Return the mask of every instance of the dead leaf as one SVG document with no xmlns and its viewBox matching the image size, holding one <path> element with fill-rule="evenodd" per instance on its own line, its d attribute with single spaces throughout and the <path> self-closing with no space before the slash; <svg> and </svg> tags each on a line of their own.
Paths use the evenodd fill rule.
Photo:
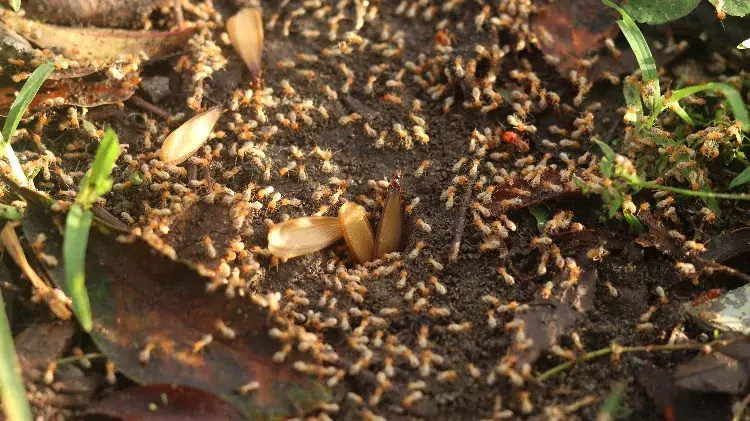
<svg viewBox="0 0 750 421">
<path fill-rule="evenodd" d="M 174 248 L 179 258 L 194 263 L 200 263 L 210 270 L 214 270 L 219 264 L 233 237 L 238 234 L 238 230 L 234 229 L 232 225 L 232 220 L 230 216 L 231 206 L 220 203 L 210 204 L 199 200 L 177 216 L 164 240 Z M 213 258 L 208 257 L 204 243 L 204 236 L 209 236 L 217 256 Z"/>
<path fill-rule="evenodd" d="M 745 227 L 710 239 L 704 245 L 708 251 L 698 254 L 701 258 L 714 261 L 721 263 L 737 256 L 750 252 L 750 227 Z"/>
<path fill-rule="evenodd" d="M 72 26 L 93 26 L 115 28 L 121 27 L 133 28 L 142 26 L 156 8 L 171 4 L 171 0 L 130 0 L 126 1 L 118 0 L 23 0 L 23 7 L 27 18 L 38 20 L 53 24 Z"/>
<path fill-rule="evenodd" d="M 636 240 L 638 244 L 644 247 L 654 247 L 663 253 L 676 258 L 680 258 L 683 254 L 682 249 L 677 239 L 669 235 L 669 231 L 658 218 L 657 216 L 647 212 L 641 212 L 638 216 L 641 221 L 648 227 L 648 233 L 641 234 Z"/>
<path fill-rule="evenodd" d="M 178 386 L 166 384 L 155 384 L 146 386 L 133 387 L 122 390 L 92 405 L 86 410 L 86 414 L 110 417 L 124 421 L 225 421 L 242 420 L 246 419 L 236 409 L 215 395 L 204 390 L 183 386 Z"/>
<path fill-rule="evenodd" d="M 594 306 L 595 291 L 598 272 L 597 267 L 597 263 L 587 258 L 584 253 L 577 260 L 579 266 L 578 270 L 580 271 L 575 282 L 567 282 L 569 284 L 560 293 L 556 294 L 562 303 L 566 303 L 571 306 L 580 313 L 592 310 Z M 569 268 L 562 272 L 555 283 L 557 285 L 564 285 L 571 275 L 571 270 Z"/>
<path fill-rule="evenodd" d="M 532 345 L 517 354 L 519 365 L 526 363 L 531 364 L 537 360 L 543 351 L 547 350 L 552 346 L 556 344 L 558 337 L 575 324 L 580 315 L 571 308 L 568 304 L 555 301 L 545 301 L 531 304 L 531 309 L 516 316 L 516 319 L 523 320 L 526 337 L 532 341 Z"/>
<path fill-rule="evenodd" d="M 246 416 L 261 420 L 283 418 L 304 414 L 330 398 L 329 390 L 316 381 L 294 370 L 288 361 L 304 360 L 303 356 L 292 352 L 283 365 L 273 362 L 272 355 L 280 349 L 279 343 L 267 334 L 271 326 L 268 311 L 246 299 L 229 300 L 222 294 L 208 294 L 205 286 L 213 279 L 202 276 L 191 266 L 181 261 L 173 260 L 155 250 L 139 237 L 129 237 L 97 222 L 90 232 L 86 261 L 86 282 L 91 301 L 94 324 L 91 336 L 101 351 L 114 362 L 118 370 L 135 381 L 146 384 L 158 383 L 179 384 L 211 391 L 232 404 Z M 35 238 L 42 231 L 47 236 L 45 250 L 62 261 L 61 220 L 48 211 L 49 200 L 36 192 L 10 184 L 28 203 L 23 225 L 27 238 Z M 64 265 L 47 268 L 51 278 L 65 290 Z M 252 381 L 258 381 L 259 389 L 245 396 L 237 393 L 238 389 Z M 217 326 L 217 320 L 234 330 L 234 339 L 227 338 Z M 213 340 L 202 349 L 195 350 L 196 343 L 210 334 Z M 141 355 L 147 345 L 153 346 L 147 364 L 141 362 Z"/>
<path fill-rule="evenodd" d="M 24 374 L 35 380 L 39 379 L 49 363 L 61 357 L 70 344 L 71 340 L 76 332 L 76 325 L 72 320 L 36 323 L 30 326 L 14 337 L 14 342 L 22 370 Z"/>
<path fill-rule="evenodd" d="M 533 187 L 531 183 L 537 175 L 528 180 L 524 179 L 524 176 L 518 175 L 510 179 L 506 178 L 505 183 L 497 186 L 492 196 L 492 202 L 488 207 L 494 214 L 498 215 L 503 214 L 510 210 L 522 209 L 536 203 L 548 200 L 555 200 L 580 195 L 580 188 L 574 185 L 572 181 L 567 181 L 563 182 L 558 171 L 551 169 L 546 169 L 539 174 L 539 182 L 537 187 Z M 550 185 L 561 187 L 560 191 L 545 186 L 546 182 Z"/>
<path fill-rule="evenodd" d="M 599 0 L 562 0 L 552 3 L 546 3 L 539 8 L 538 14 L 534 15 L 531 25 L 534 32 L 539 39 L 539 46 L 543 53 L 557 57 L 561 61 L 556 66 L 559 72 L 566 76 L 572 70 L 581 68 L 579 61 L 588 58 L 592 54 L 604 47 L 604 39 L 609 38 L 614 38 L 619 34 L 619 29 L 615 23 L 618 16 L 614 10 L 605 5 Z"/>
<path fill-rule="evenodd" d="M 160 58 L 179 51 L 184 48 L 187 42 L 196 30 L 194 27 L 172 32 L 139 31 L 99 28 L 81 28 L 50 25 L 23 18 L 13 13 L 5 12 L 1 17 L 6 26 L 15 31 L 29 41 L 41 48 L 49 49 L 59 52 L 67 58 L 87 64 L 110 63 L 130 55 L 137 58 L 142 52 L 151 59 Z"/>
<path fill-rule="evenodd" d="M 103 71 L 82 78 L 53 80 L 47 80 L 32 101 L 29 107 L 32 110 L 36 110 L 66 105 L 72 105 L 84 107 L 93 107 L 106 104 L 111 104 L 124 101 L 131 97 L 135 91 L 140 80 L 137 73 L 127 73 L 120 81 L 111 77 Z M 13 102 L 17 91 L 21 87 L 0 87 L 0 114 L 6 114 Z"/>
<path fill-rule="evenodd" d="M 699 355 L 692 360 L 677 367 L 673 376 L 675 383 L 680 387 L 685 389 L 703 392 L 714 392 L 734 394 L 747 394 L 750 383 L 750 337 L 744 337 L 722 347 L 714 347 L 711 353 Z"/>
<path fill-rule="evenodd" d="M 642 386 L 666 421 L 694 421 L 725 420 L 730 418 L 730 403 L 728 399 L 722 400 L 720 396 L 707 394 L 681 389 L 675 385 L 669 372 L 663 369 L 648 367 L 636 372 L 635 377 L 638 383 Z"/>
</svg>

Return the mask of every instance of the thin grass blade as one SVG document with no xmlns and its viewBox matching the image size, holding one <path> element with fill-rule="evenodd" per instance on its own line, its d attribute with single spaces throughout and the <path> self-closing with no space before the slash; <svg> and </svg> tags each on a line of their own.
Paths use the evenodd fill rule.
<svg viewBox="0 0 750 421">
<path fill-rule="evenodd" d="M 0 395 L 2 399 L 2 405 L 5 418 L 12 421 L 30 421 L 33 419 L 29 404 L 27 400 L 25 387 L 21 375 L 21 370 L 15 348 L 2 294 L 0 294 Z"/>
<path fill-rule="evenodd" d="M 623 19 L 616 22 L 625 36 L 635 55 L 642 73 L 643 80 L 647 90 L 649 92 L 646 98 L 647 105 L 650 109 L 654 109 L 658 98 L 661 96 L 656 65 L 652 54 L 645 38 L 636 24 L 623 9 L 613 3 L 609 0 L 603 0 L 604 4 L 615 9 L 622 15 Z"/>
<path fill-rule="evenodd" d="M 632 123 L 636 124 L 640 124 L 643 120 L 643 106 L 642 102 L 637 85 L 632 83 L 623 83 L 623 92 L 626 102 L 626 104 L 629 110 L 632 108 L 635 113 L 635 119 Z"/>
<path fill-rule="evenodd" d="M 711 90 L 715 90 L 721 92 L 725 97 L 729 105 L 736 120 L 740 122 L 744 131 L 750 130 L 750 116 L 739 92 L 734 88 L 728 85 L 721 83 L 712 82 L 704 84 L 692 86 L 673 91 L 669 99 L 670 104 L 675 103 L 689 96 L 702 91 Z"/>
<path fill-rule="evenodd" d="M 85 332 L 89 332 L 92 328 L 92 318 L 89 299 L 85 284 L 85 264 L 86 250 L 92 218 L 92 211 L 85 209 L 78 203 L 74 203 L 67 215 L 63 245 L 63 257 L 65 269 L 67 292 L 72 299 L 74 312 Z"/>
<path fill-rule="evenodd" d="M 27 108 L 48 76 L 55 70 L 55 64 L 51 62 L 47 62 L 35 69 L 22 88 L 11 106 L 2 130 L 3 137 L 9 142 Z"/>
<path fill-rule="evenodd" d="M 112 129 L 108 127 L 105 132 L 100 145 L 97 150 L 92 167 L 92 172 L 89 181 L 91 184 L 97 186 L 98 190 L 104 185 L 108 185 L 106 181 L 109 179 L 115 162 L 119 156 L 120 152 L 119 140 L 117 135 Z M 97 191 L 99 195 L 105 194 L 110 190 L 108 189 L 105 191 Z"/>
<path fill-rule="evenodd" d="M 732 180 L 729 187 L 732 188 L 748 183 L 750 183 L 750 166 L 746 168 L 738 175 Z"/>
<path fill-rule="evenodd" d="M 674 112 L 686 123 L 691 125 L 695 125 L 692 119 L 687 113 L 679 104 L 675 102 L 676 103 L 671 103 L 669 104 L 669 108 Z"/>
</svg>

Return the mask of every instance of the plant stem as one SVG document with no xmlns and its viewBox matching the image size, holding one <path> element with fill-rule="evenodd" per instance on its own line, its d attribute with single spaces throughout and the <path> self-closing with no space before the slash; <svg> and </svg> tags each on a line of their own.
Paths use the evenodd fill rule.
<svg viewBox="0 0 750 421">
<path fill-rule="evenodd" d="M 18 184 L 24 187 L 28 186 L 28 180 L 16 155 L 9 141 L 4 139 L 2 146 L 2 152 L 0 156 L 5 156 L 7 159 L 11 169 L 11 175 L 15 180 Z"/>
<path fill-rule="evenodd" d="M 85 359 L 95 359 L 106 358 L 106 355 L 99 353 L 87 353 L 89 354 L 78 355 L 57 359 L 56 363 L 58 366 L 77 362 L 81 361 Z"/>
<path fill-rule="evenodd" d="M 742 415 L 747 407 L 750 403 L 750 394 L 748 394 L 740 403 L 737 407 L 736 406 L 735 413 L 731 421 L 740 421 Z"/>
<path fill-rule="evenodd" d="M 2 404 L 5 416 L 10 421 L 32 421 L 32 414 L 27 399 L 25 386 L 21 377 L 21 370 L 15 349 L 9 323 L 5 309 L 5 305 L 1 292 L 0 295 L 0 395 L 2 398 Z"/>
<path fill-rule="evenodd" d="M 692 350 L 701 349 L 707 346 L 711 347 L 719 345 L 724 346 L 736 340 L 734 338 L 729 340 L 716 340 L 707 344 L 694 343 L 673 345 L 648 345 L 640 346 L 622 347 L 615 345 L 587 353 L 575 359 L 564 362 L 544 372 L 536 378 L 539 381 L 543 381 L 571 367 L 576 364 L 611 354 L 617 349 L 618 354 L 633 352 L 669 352 L 683 350 Z"/>
<path fill-rule="evenodd" d="M 750 200 L 750 194 L 742 194 L 722 193 L 699 191 L 668 186 L 658 184 L 639 180 L 637 181 L 629 180 L 632 185 L 638 187 L 648 188 L 656 190 L 664 190 L 696 197 L 709 197 L 723 199 Z"/>
</svg>

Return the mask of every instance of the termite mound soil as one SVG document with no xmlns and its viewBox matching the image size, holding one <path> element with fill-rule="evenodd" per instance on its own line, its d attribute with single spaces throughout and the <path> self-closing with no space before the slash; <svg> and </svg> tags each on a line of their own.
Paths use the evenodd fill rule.
<svg viewBox="0 0 750 421">
<path fill-rule="evenodd" d="M 547 64 L 535 48 L 516 51 L 517 42 L 529 36 L 508 27 L 500 31 L 476 30 L 474 20 L 482 8 L 473 1 L 443 12 L 437 5 L 432 21 L 423 19 L 428 7 L 418 7 L 413 19 L 395 1 L 380 3 L 377 18 L 365 24 L 359 34 L 380 47 L 338 54 L 324 54 L 341 44 L 327 39 L 329 25 L 310 14 L 290 16 L 302 2 L 292 1 L 284 7 L 265 3 L 264 22 L 279 14 L 277 25 L 266 28 L 262 79 L 255 84 L 230 46 L 221 46 L 229 64 L 204 81 L 203 106 L 230 106 L 237 92 L 267 90 L 275 105 L 265 107 L 266 123 L 253 106 L 245 104 L 223 116 L 215 129 L 226 134 L 208 141 L 211 150 L 224 145 L 207 167 L 211 180 L 239 193 L 255 183 L 254 193 L 269 185 L 284 198 L 301 200 L 300 206 L 268 207 L 272 192 L 260 200 L 264 206 L 248 216 L 242 239 L 245 249 L 266 248 L 267 221 L 313 214 L 328 205 L 327 215 L 335 215 L 343 200 L 377 199 L 367 180 L 385 180 L 397 169 L 403 169 L 402 186 L 405 206 L 418 197 L 420 202 L 408 215 L 403 257 L 369 269 L 369 276 L 358 276 L 341 246 L 275 264 L 267 254 L 256 253 L 263 275 L 243 287 L 246 295 L 281 292 L 281 306 L 300 314 L 299 323 L 317 334 L 350 364 L 362 363 L 361 371 L 344 376 L 333 389 L 341 411 L 330 416 L 338 420 L 367 419 L 373 413 L 388 419 L 469 420 L 493 419 L 493 413 L 512 410 L 511 419 L 593 419 L 616 382 L 624 380 L 623 417 L 634 420 L 661 420 L 664 416 L 635 377 L 643 369 L 670 369 L 692 357 L 693 353 L 625 354 L 617 364 L 605 357 L 582 363 L 539 383 L 532 378 L 565 361 L 543 345 L 523 382 L 496 369 L 503 358 L 517 352 L 518 329 L 504 326 L 524 313 L 497 311 L 500 305 L 529 305 L 532 311 L 557 295 L 569 272 L 556 266 L 555 256 L 547 253 L 546 273 L 539 274 L 543 251 L 530 245 L 533 238 L 543 236 L 527 208 L 506 213 L 512 225 L 497 215 L 481 216 L 485 225 L 499 224 L 509 231 L 502 250 L 481 250 L 485 240 L 473 217 L 477 195 L 495 183 L 493 170 L 520 171 L 525 157 L 531 165 L 545 159 L 561 168 L 560 151 L 575 159 L 599 151 L 588 139 L 594 135 L 608 142 L 623 136 L 621 88 L 605 80 L 596 82 L 579 107 L 572 106 L 578 88 Z M 543 202 L 550 216 L 569 211 L 584 232 L 549 235 L 562 256 L 583 264 L 587 251 L 601 247 L 606 252 L 585 270 L 594 271 L 594 281 L 583 294 L 584 310 L 571 309 L 573 316 L 543 316 L 541 326 L 525 325 L 528 335 L 557 323 L 565 325 L 552 339 L 563 349 L 581 353 L 611 346 L 665 343 L 680 320 L 679 304 L 724 280 L 711 278 L 696 287 L 679 279 L 672 259 L 653 248 L 641 247 L 623 219 L 609 219 L 601 200 L 594 195 Z M 480 157 L 474 129 L 491 137 L 513 128 L 508 121 L 515 95 L 532 95 L 530 84 L 513 79 L 512 72 L 533 72 L 540 81 L 538 88 L 558 94 L 561 104 L 532 108 L 524 122 L 537 126 L 537 133 L 518 132 L 530 150 L 501 142 L 492 143 Z M 100 108 L 98 122 L 113 126 L 140 165 L 150 162 L 148 155 L 158 150 L 157 135 L 145 142 L 147 127 L 132 105 Z M 713 226 L 700 222 L 699 201 L 677 199 L 678 229 L 702 241 L 747 223 L 748 205 L 721 202 L 723 214 Z M 163 195 L 148 182 L 108 195 L 106 209 L 118 217 L 125 211 L 141 226 L 148 222 L 144 201 L 152 208 L 164 207 Z M 174 114 L 194 115 L 186 104 L 194 89 L 189 75 L 174 73 L 174 60 L 148 65 L 144 77 L 169 76 L 171 94 L 155 104 Z M 476 60 L 476 79 L 495 74 L 494 89 L 505 101 L 486 112 L 471 106 L 473 85 L 456 75 L 456 59 Z M 593 105 L 593 126 L 575 147 L 548 147 L 542 140 L 558 143 L 564 137 L 548 131 L 550 125 L 574 131 L 573 121 Z M 252 140 L 263 152 L 262 167 L 232 152 L 245 143 L 236 128 L 251 120 L 259 123 Z M 177 225 L 168 242 L 183 245 L 191 226 L 198 231 L 211 224 L 196 216 L 196 225 Z M 728 399 L 701 395 L 699 405 L 724 417 Z M 171 178 L 203 198 L 210 192 L 206 184 L 191 188 L 186 175 Z M 351 8 L 345 8 L 338 37 L 350 30 L 356 18 Z M 227 247 L 229 228 L 222 224 L 222 232 L 197 233 L 213 236 L 216 247 Z M 505 53 L 494 63 L 477 52 L 477 45 L 491 52 L 494 45 Z M 421 142 L 412 128 L 418 123 L 409 114 L 422 118 L 429 142 Z M 640 317 L 655 305 L 659 307 L 650 318 L 651 328 L 636 329 Z M 63 162 L 68 172 L 89 167 L 86 158 Z M 115 171 L 116 182 L 124 183 L 133 170 L 122 163 Z M 333 170 L 327 173 L 316 148 L 330 151 Z M 334 204 L 328 201 L 341 185 L 328 179 L 334 176 L 348 183 Z M 314 105 L 304 111 L 313 123 L 305 123 L 296 105 L 307 100 Z M 457 261 L 450 261 L 451 247 L 458 233 L 461 243 Z M 58 135 L 49 149 L 62 154 L 66 137 Z M 454 204 L 449 210 L 440 195 L 452 186 Z M 316 331 L 315 324 L 334 317 L 337 325 Z M 688 322 L 685 334 L 696 338 L 702 331 Z M 172 125 L 152 115 L 160 133 Z M 419 389 L 424 396 L 407 405 L 404 400 Z M 295 110 L 297 130 L 283 124 Z M 663 287 L 669 302 L 661 304 L 655 288 Z M 665 71 L 691 58 L 689 49 Z M 379 372 L 388 373 L 386 388 L 375 378 Z M 364 405 L 347 398 L 348 391 L 362 396 Z M 430 164 L 419 178 L 414 173 L 426 159 Z M 590 402 L 575 410 L 565 407 L 588 398 Z M 196 248 L 190 258 L 209 265 Z M 529 18 L 520 12 L 510 18 L 526 24 Z M 420 242 L 424 246 L 415 258 L 407 257 Z M 321 199 L 313 198 L 326 186 L 331 191 Z M 640 194 L 635 203 L 651 200 L 647 192 Z M 207 179 L 199 163 L 196 181 Z M 304 62 L 299 54 L 317 57 L 316 62 Z M 375 145 L 382 130 L 386 132 L 383 146 Z M 299 166 L 304 164 L 307 181 L 300 180 Z M 395 265 L 385 277 L 372 274 Z M 490 106 L 493 100 L 483 93 L 482 106 Z M 290 305 L 303 294 L 310 302 Z M 291 19 L 288 36 L 284 36 L 284 20 Z M 294 158 L 292 147 L 299 148 L 304 157 Z M 503 267 L 514 283 L 497 273 Z M 377 76 L 368 94 L 368 77 Z M 358 113 L 350 124 L 339 120 Z M 294 69 L 279 63 L 294 60 Z M 577 333 L 582 350 L 570 336 Z M 278 132 L 264 138 L 273 125 Z M 396 124 L 408 133 L 403 139 Z M 305 31 L 321 31 L 316 38 Z M 365 123 L 377 134 L 369 136 Z M 417 220 L 430 225 L 429 233 Z M 430 281 L 433 276 L 445 289 Z M 289 167 L 287 176 L 278 171 Z"/>
</svg>

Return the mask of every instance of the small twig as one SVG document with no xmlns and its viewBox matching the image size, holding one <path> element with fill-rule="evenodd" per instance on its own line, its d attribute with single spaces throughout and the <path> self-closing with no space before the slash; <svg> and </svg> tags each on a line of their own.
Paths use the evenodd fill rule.
<svg viewBox="0 0 750 421">
<path fill-rule="evenodd" d="M 615 344 L 612 346 L 587 353 L 578 358 L 567 361 L 552 368 L 537 376 L 536 380 L 541 382 L 571 367 L 576 364 L 611 354 L 616 350 L 618 354 L 634 352 L 669 352 L 683 350 L 697 350 L 707 346 L 711 347 L 719 345 L 724 346 L 735 341 L 737 338 L 726 340 L 718 340 L 705 344 L 697 343 L 670 345 L 650 345 L 626 347 L 621 347 Z"/>
<path fill-rule="evenodd" d="M 748 394 L 740 403 L 737 407 L 736 406 L 735 412 L 731 420 L 732 421 L 740 421 L 741 417 L 745 410 L 750 404 L 750 394 Z"/>
<path fill-rule="evenodd" d="M 701 271 L 721 272 L 731 276 L 734 276 L 743 280 L 746 282 L 750 282 L 750 276 L 733 268 L 714 261 L 703 259 L 697 256 L 693 256 L 694 259 L 704 265 L 705 265 Z"/>
<path fill-rule="evenodd" d="M 177 24 L 179 29 L 183 29 L 184 27 L 184 18 L 182 4 L 182 0 L 174 0 L 175 17 L 176 17 Z"/>
<path fill-rule="evenodd" d="M 89 353 L 87 354 L 79 355 L 61 358 L 56 361 L 57 366 L 73 363 L 85 360 L 97 359 L 106 358 L 106 355 L 99 353 Z"/>
<path fill-rule="evenodd" d="M 139 107 L 158 116 L 167 119 L 172 115 L 167 111 L 149 102 L 137 95 L 132 95 L 129 100 L 134 105 Z"/>
<path fill-rule="evenodd" d="M 461 210 L 455 232 L 453 241 L 451 245 L 451 251 L 449 257 L 449 261 L 454 262 L 457 260 L 464 231 L 466 222 L 466 214 L 468 213 L 473 190 L 475 176 L 466 184 L 466 190 L 464 193 L 461 203 Z"/>
</svg>

